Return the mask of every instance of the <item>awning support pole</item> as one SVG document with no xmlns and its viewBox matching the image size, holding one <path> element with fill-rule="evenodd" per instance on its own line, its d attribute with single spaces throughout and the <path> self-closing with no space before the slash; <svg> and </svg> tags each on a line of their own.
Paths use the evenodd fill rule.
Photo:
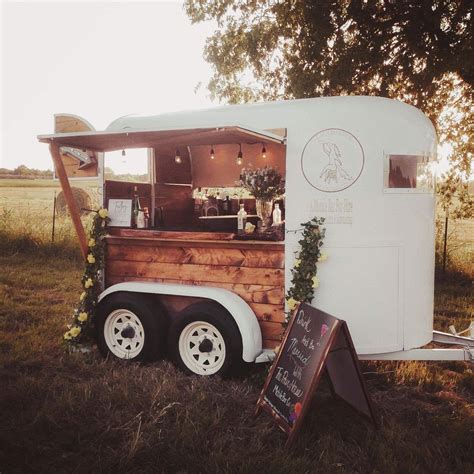
<svg viewBox="0 0 474 474">
<path fill-rule="evenodd" d="M 81 250 L 85 259 L 88 253 L 88 248 L 86 235 L 80 216 L 79 210 L 73 196 L 71 187 L 61 158 L 59 145 L 52 143 L 50 145 L 50 152 L 54 162 L 57 175 L 59 179 L 65 198 L 76 233 L 78 237 Z"/>
</svg>

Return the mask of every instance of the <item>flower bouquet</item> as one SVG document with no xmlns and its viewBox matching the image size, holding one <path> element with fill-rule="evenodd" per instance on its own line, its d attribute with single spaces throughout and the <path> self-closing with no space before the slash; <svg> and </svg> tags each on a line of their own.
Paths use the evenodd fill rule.
<svg viewBox="0 0 474 474">
<path fill-rule="evenodd" d="M 276 168 L 268 167 L 253 169 L 243 169 L 240 176 L 241 186 L 256 198 L 256 210 L 258 215 L 262 222 L 262 230 L 265 230 L 268 226 L 271 216 L 273 205 L 273 200 L 283 195 L 285 190 L 284 181 L 281 175 Z"/>
</svg>

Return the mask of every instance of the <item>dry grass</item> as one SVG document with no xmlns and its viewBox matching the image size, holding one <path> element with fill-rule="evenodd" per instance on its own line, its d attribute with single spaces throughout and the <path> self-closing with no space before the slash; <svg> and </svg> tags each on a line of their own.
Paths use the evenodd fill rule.
<svg viewBox="0 0 474 474">
<path fill-rule="evenodd" d="M 144 366 L 102 360 L 95 351 L 88 354 L 64 354 L 60 337 L 79 292 L 80 260 L 59 261 L 43 256 L 18 254 L 1 257 L 0 298 L 0 472 L 343 472 L 473 472 L 474 375 L 468 363 L 365 363 L 363 367 L 381 422 L 378 432 L 349 408 L 333 400 L 324 386 L 318 393 L 310 414 L 291 455 L 283 449 L 285 437 L 265 414 L 254 420 L 253 410 L 268 367 L 256 365 L 244 378 L 227 381 L 186 377 L 166 361 Z M 456 309 L 462 317 L 472 311 L 473 300 L 445 285 L 437 288 L 437 316 Z"/>
<path fill-rule="evenodd" d="M 102 360 L 97 352 L 65 354 L 60 339 L 80 291 L 79 284 L 82 266 L 77 250 L 64 251 L 64 245 L 51 246 L 30 232 L 38 242 L 32 248 L 17 246 L 23 235 L 13 227 L 0 243 L 0 473 L 47 472 L 193 472 L 292 472 L 373 472 L 388 473 L 409 472 L 474 473 L 474 381 L 473 366 L 467 363 L 373 362 L 362 364 L 366 379 L 380 419 L 380 429 L 376 430 L 349 408 L 332 399 L 324 384 L 318 393 L 293 451 L 289 453 L 283 448 L 285 437 L 267 416 L 253 417 L 253 410 L 268 369 L 262 365 L 253 367 L 244 378 L 227 380 L 186 377 L 166 361 L 144 366 Z M 436 289 L 436 327 L 443 330 L 453 323 L 461 329 L 472 316 L 474 306 L 471 281 L 464 276 L 462 280 L 438 281 Z"/>
</svg>

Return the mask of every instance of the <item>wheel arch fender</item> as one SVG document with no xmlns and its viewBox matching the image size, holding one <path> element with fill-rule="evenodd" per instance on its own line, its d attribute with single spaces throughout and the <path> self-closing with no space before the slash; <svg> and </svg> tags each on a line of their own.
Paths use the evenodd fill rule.
<svg viewBox="0 0 474 474">
<path fill-rule="evenodd" d="M 100 302 L 108 296 L 117 292 L 130 292 L 163 295 L 170 295 L 188 297 L 199 297 L 211 300 L 223 307 L 232 316 L 238 327 L 242 340 L 242 359 L 246 362 L 255 362 L 256 358 L 263 352 L 261 330 L 254 312 L 247 303 L 241 297 L 229 290 L 221 288 L 203 286 L 145 282 L 126 282 L 113 285 L 108 288 L 99 295 L 98 302 Z"/>
</svg>

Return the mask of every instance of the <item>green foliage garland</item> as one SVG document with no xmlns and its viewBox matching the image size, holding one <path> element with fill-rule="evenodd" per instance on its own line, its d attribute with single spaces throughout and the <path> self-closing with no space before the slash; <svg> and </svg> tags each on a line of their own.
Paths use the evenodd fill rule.
<svg viewBox="0 0 474 474">
<path fill-rule="evenodd" d="M 319 285 L 319 280 L 317 277 L 317 263 L 325 260 L 327 257 L 320 252 L 325 234 L 325 229 L 321 227 L 326 219 L 315 217 L 308 222 L 301 224 L 303 228 L 302 237 L 299 241 L 300 249 L 298 253 L 292 273 L 292 286 L 288 291 L 286 297 L 287 304 L 290 312 L 301 302 L 312 302 L 314 295 L 314 291 Z M 287 315 L 287 323 L 289 318 L 289 312 Z"/>
<path fill-rule="evenodd" d="M 92 340 L 93 318 L 98 298 L 101 291 L 100 274 L 104 266 L 105 252 L 105 243 L 106 225 L 109 220 L 107 216 L 107 209 L 101 209 L 95 212 L 92 222 L 88 244 L 89 252 L 86 259 L 86 266 L 81 281 L 84 290 L 80 296 L 79 302 L 74 311 L 73 316 L 73 324 L 68 326 L 68 331 L 64 334 L 63 339 L 67 346 L 71 347 Z"/>
</svg>

